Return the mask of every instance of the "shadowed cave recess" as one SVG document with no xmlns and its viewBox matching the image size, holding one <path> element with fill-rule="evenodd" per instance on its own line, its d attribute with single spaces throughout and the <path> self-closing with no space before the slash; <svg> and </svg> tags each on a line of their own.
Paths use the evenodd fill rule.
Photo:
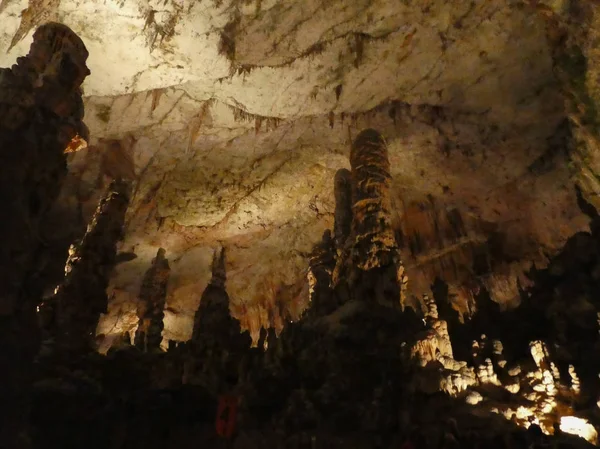
<svg viewBox="0 0 600 449">
<path fill-rule="evenodd" d="M 600 5 L 591 0 L 429 1 L 206 0 L 57 1 L 0 0 L 0 68 L 0 193 L 2 200 L 0 269 L 0 448 L 12 449 L 352 448 L 486 448 L 591 447 L 600 444 L 600 116 Z"/>
</svg>

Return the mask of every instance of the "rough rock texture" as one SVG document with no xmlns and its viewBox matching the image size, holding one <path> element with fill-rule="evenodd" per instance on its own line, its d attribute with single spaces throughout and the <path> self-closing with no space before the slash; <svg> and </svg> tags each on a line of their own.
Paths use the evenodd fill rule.
<svg viewBox="0 0 600 449">
<path fill-rule="evenodd" d="M 545 269 L 529 272 L 531 282 L 518 306 L 503 313 L 484 287 L 476 296 L 472 313 L 461 317 L 451 304 L 448 285 L 438 279 L 432 288 L 433 296 L 424 295 L 422 310 L 399 307 L 397 290 L 377 288 L 381 282 L 398 282 L 394 261 L 366 271 L 355 265 L 340 274 L 339 287 L 315 289 L 319 298 L 300 319 L 285 326 L 278 337 L 273 329 L 262 330 L 258 348 L 250 348 L 251 336 L 230 316 L 224 248 L 214 252 L 211 281 L 201 296 L 190 343 L 170 344 L 167 352 L 143 352 L 131 346 L 111 350 L 106 357 L 92 354 L 55 361 L 40 356 L 37 368 L 33 420 L 36 447 L 82 447 L 181 448 L 222 445 L 239 448 L 320 447 L 349 448 L 417 447 L 426 449 L 456 447 L 551 447 L 584 448 L 597 441 L 600 364 L 590 355 L 597 351 L 600 340 L 600 306 L 591 294 L 598 291 L 600 255 L 600 215 L 580 196 L 581 207 L 590 213 L 591 231 L 573 235 Z M 329 229 L 313 252 L 311 272 L 333 266 L 334 246 Z M 65 405 L 60 413 L 49 414 L 49 404 L 59 402 Z M 381 211 L 374 209 L 360 216 L 368 222 Z M 360 263 L 371 253 L 368 245 L 356 259 Z M 352 282 L 346 277 L 362 273 Z"/>
<path fill-rule="evenodd" d="M 387 2 L 383 0 L 319 2 L 218 0 L 203 2 L 172 0 L 27 2 L 23 0 L 5 0 L 1 9 L 0 47 L 8 50 L 7 61 L 24 47 L 23 37 L 40 21 L 54 16 L 81 32 L 91 52 L 90 65 L 96 75 L 86 82 L 87 121 L 93 132 L 89 148 L 69 155 L 72 172 L 59 211 L 87 223 L 107 174 L 137 180 L 122 251 L 138 257 L 121 265 L 111 284 L 111 306 L 98 331 L 108 340 L 136 327 L 136 301 L 141 279 L 159 247 L 165 248 L 171 261 L 172 279 L 168 288 L 164 338 L 184 341 L 190 337 L 199 295 L 209 282 L 212 252 L 219 244 L 228 247 L 228 283 L 232 312 L 250 324 L 255 337 L 277 303 L 275 292 L 286 292 L 294 316 L 306 306 L 307 295 L 299 294 L 309 252 L 334 218 L 333 172 L 347 167 L 351 142 L 361 129 L 373 127 L 385 135 L 392 169 L 391 195 L 394 231 L 398 231 L 413 219 L 403 211 L 434 199 L 436 214 L 457 209 L 466 227 L 460 238 L 425 242 L 429 263 L 427 276 L 417 276 L 406 298 L 411 304 L 429 290 L 432 274 L 450 278 L 455 265 L 458 269 L 450 289 L 465 304 L 478 283 L 493 285 L 496 299 L 514 301 L 519 272 L 555 253 L 568 237 L 585 226 L 576 206 L 571 180 L 578 163 L 569 150 L 573 120 L 566 121 L 564 80 L 559 76 L 557 50 L 565 40 L 554 40 L 548 11 L 558 11 L 570 41 L 576 39 L 586 59 L 586 83 L 593 87 L 595 12 L 591 1 L 531 2 L 494 0 L 473 5 L 470 1 Z M 472 236 L 492 243 L 494 258 L 507 259 L 501 273 L 468 275 Z M 424 225 L 431 227 L 440 220 L 430 216 Z M 582 76 L 566 76 L 579 84 Z M 408 278 L 413 262 L 406 260 Z"/>
<path fill-rule="evenodd" d="M 598 178 L 600 171 L 600 119 L 598 114 L 600 102 L 600 53 L 598 49 L 600 14 L 597 3 L 587 0 L 579 0 L 570 2 L 525 2 L 544 19 L 549 43 L 553 51 L 554 71 L 561 84 L 566 106 L 566 110 L 572 127 L 573 140 L 571 146 L 571 168 L 575 179 L 584 192 L 589 201 L 597 207 L 600 205 L 600 184 Z"/>
<path fill-rule="evenodd" d="M 81 39 L 67 27 L 59 24 L 49 24 L 36 30 L 28 55 L 17 59 L 17 63 L 9 69 L 0 69 L 0 192 L 3 218 L 0 222 L 0 233 L 4 237 L 0 254 L 0 337 L 2 373 L 0 377 L 0 441 L 8 447 L 27 447 L 22 422 L 32 359 L 39 344 L 35 312 L 45 287 L 44 260 L 48 254 L 40 237 L 46 214 L 58 195 L 66 170 L 64 151 L 76 135 L 87 138 L 87 129 L 82 122 L 83 108 L 80 86 L 89 71 L 86 65 L 88 53 Z"/>
<path fill-rule="evenodd" d="M 168 261 L 165 257 L 165 250 L 160 248 L 152 262 L 152 266 L 147 271 L 142 282 L 139 298 L 140 302 L 138 308 L 138 326 L 136 330 L 134 343 L 143 350 L 150 351 L 159 349 L 162 341 L 162 333 L 164 326 L 164 310 L 168 283 L 170 272 L 170 267 Z"/>
<path fill-rule="evenodd" d="M 390 263 L 396 253 L 397 246 L 391 222 L 391 200 L 390 193 L 391 179 L 387 148 L 382 136 L 376 130 L 370 129 L 361 132 L 353 142 L 350 159 L 352 178 L 352 195 L 353 201 L 352 210 L 353 218 L 351 228 L 351 257 L 354 265 L 363 270 L 367 271 Z"/>
<path fill-rule="evenodd" d="M 108 305 L 107 289 L 110 276 L 116 261 L 116 245 L 123 236 L 123 223 L 129 200 L 130 187 L 126 181 L 115 180 L 110 185 L 105 196 L 100 202 L 87 231 L 81 241 L 71 247 L 65 269 L 65 279 L 57 289 L 55 296 L 48 301 L 56 302 L 56 323 L 54 327 L 58 344 L 66 350 L 90 350 L 96 348 L 96 330 L 101 314 L 106 313 Z"/>
<path fill-rule="evenodd" d="M 120 265 L 111 283 L 111 306 L 98 331 L 109 340 L 133 329 L 137 323 L 136 300 L 143 275 L 160 246 L 170 255 L 172 274 L 167 296 L 165 339 L 189 340 L 198 294 L 208 285 L 212 252 L 219 244 L 228 248 L 228 288 L 233 314 L 252 324 L 255 337 L 277 303 L 274 292 L 287 292 L 294 316 L 306 306 L 308 295 L 300 294 L 308 253 L 334 218 L 333 172 L 347 167 L 352 139 L 364 128 L 376 128 L 386 137 L 392 177 L 391 194 L 394 230 L 398 231 L 409 218 L 402 213 L 404 206 L 434 198 L 436 211 L 459 210 L 467 232 L 495 242 L 494 250 L 510 264 L 496 280 L 497 297 L 512 296 L 518 271 L 555 253 L 568 237 L 586 225 L 576 206 L 567 154 L 570 126 L 565 126 L 563 83 L 557 78 L 557 60 L 543 8 L 518 1 L 459 2 L 429 1 L 296 2 L 285 0 L 238 1 L 138 0 L 129 2 L 64 0 L 57 2 L 6 0 L 1 10 L 0 48 L 9 49 L 7 61 L 24 47 L 22 38 L 40 21 L 54 16 L 81 32 L 91 53 L 90 66 L 96 75 L 85 82 L 87 118 L 93 137 L 88 148 L 69 155 L 72 172 L 59 211 L 87 223 L 107 174 L 137 180 L 122 251 L 138 257 Z M 455 246 L 428 246 L 428 257 L 444 261 L 444 277 L 450 273 L 453 259 L 468 269 L 461 238 Z M 451 287 L 458 297 L 467 298 L 474 287 L 459 280 Z M 406 295 L 418 299 L 429 287 L 429 274 L 417 290 Z M 583 53 L 593 55 L 592 38 Z M 428 273 L 441 271 L 433 262 Z"/>
</svg>

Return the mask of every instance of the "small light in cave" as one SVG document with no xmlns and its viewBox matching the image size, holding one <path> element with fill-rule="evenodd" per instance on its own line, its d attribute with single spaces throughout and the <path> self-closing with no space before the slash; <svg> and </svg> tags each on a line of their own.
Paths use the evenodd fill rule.
<svg viewBox="0 0 600 449">
<path fill-rule="evenodd" d="M 579 436 L 591 443 L 596 443 L 598 435 L 596 430 L 587 420 L 573 416 L 565 416 L 560 418 L 560 430 L 567 433 Z"/>
<path fill-rule="evenodd" d="M 65 154 L 69 153 L 73 153 L 81 150 L 87 148 L 88 144 L 88 142 L 80 136 L 77 133 L 71 140 L 67 146 L 64 151 Z"/>
<path fill-rule="evenodd" d="M 38 306 L 40 305 L 36 306 L 36 312 L 38 312 L 39 314 L 40 310 L 40 306 Z"/>
</svg>

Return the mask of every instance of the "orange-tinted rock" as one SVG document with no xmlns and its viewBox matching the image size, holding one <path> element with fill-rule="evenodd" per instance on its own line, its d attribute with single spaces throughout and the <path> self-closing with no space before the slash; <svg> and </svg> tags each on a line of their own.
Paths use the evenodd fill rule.
<svg viewBox="0 0 600 449">
<path fill-rule="evenodd" d="M 387 148 L 383 138 L 376 130 L 368 129 L 361 132 L 354 141 L 350 155 L 353 205 L 352 210 L 353 215 L 351 235 L 353 239 L 351 254 L 352 263 L 358 268 L 366 271 L 392 263 L 396 253 L 396 243 L 391 221 L 391 208 L 390 189 L 391 185 L 390 164 L 388 159 Z"/>
</svg>

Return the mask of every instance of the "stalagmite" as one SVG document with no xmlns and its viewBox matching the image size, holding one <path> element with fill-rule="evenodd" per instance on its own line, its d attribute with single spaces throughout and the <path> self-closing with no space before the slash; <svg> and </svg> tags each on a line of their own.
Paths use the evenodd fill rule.
<svg viewBox="0 0 600 449">
<path fill-rule="evenodd" d="M 325 314 L 336 304 L 327 304 L 327 299 L 332 298 L 330 285 L 333 271 L 335 264 L 335 248 L 331 236 L 331 230 L 326 230 L 321 241 L 314 247 L 309 259 L 309 267 L 307 277 L 309 285 L 310 305 L 310 309 L 308 313 Z"/>
<path fill-rule="evenodd" d="M 507 362 L 504 356 L 503 352 L 504 350 L 502 342 L 499 340 L 494 340 L 493 343 L 493 348 L 494 358 L 496 363 L 500 368 L 504 369 L 506 366 Z"/>
<path fill-rule="evenodd" d="M 229 309 L 229 298 L 225 289 L 226 276 L 225 259 L 225 249 L 223 247 L 213 255 L 212 270 L 212 276 L 208 286 L 207 286 L 202 295 L 199 307 L 195 315 L 192 337 L 192 342 L 200 342 L 202 339 L 202 334 L 209 332 L 213 327 L 218 331 L 218 326 L 210 326 L 217 321 L 215 320 L 228 321 L 231 319 Z"/>
<path fill-rule="evenodd" d="M 424 333 L 411 348 L 411 357 L 416 360 L 419 366 L 425 367 L 431 362 L 438 362 L 443 369 L 440 373 L 439 384 L 439 390 L 454 396 L 477 383 L 477 378 L 474 370 L 464 361 L 459 361 L 454 358 L 447 322 L 439 319 L 439 313 L 434 297 L 424 294 L 423 300 L 426 329 Z"/>
<path fill-rule="evenodd" d="M 352 242 L 350 235 L 352 223 L 352 195 L 351 172 L 346 169 L 341 169 L 336 172 L 334 183 L 334 196 L 335 200 L 334 223 L 334 240 L 336 260 L 332 275 L 332 286 L 337 286 L 345 272 L 346 266 L 349 262 L 348 258 L 350 246 Z"/>
<path fill-rule="evenodd" d="M 162 331 L 164 327 L 163 319 L 170 269 L 168 261 L 165 257 L 165 250 L 161 247 L 157 253 L 156 258 L 152 260 L 152 265 L 145 275 L 142 284 L 139 297 L 140 299 L 140 304 L 138 308 L 138 316 L 139 320 L 135 338 L 135 345 L 145 351 L 153 351 L 158 350 L 162 341 Z"/>
<path fill-rule="evenodd" d="M 0 442 L 11 448 L 27 446 L 23 423 L 31 362 L 38 345 L 35 311 L 45 286 L 37 275 L 36 261 L 42 260 L 45 255 L 39 237 L 45 214 L 58 195 L 66 170 L 64 151 L 77 136 L 88 139 L 88 131 L 82 121 L 84 112 L 80 86 L 89 72 L 86 63 L 88 53 L 81 39 L 66 26 L 54 23 L 50 23 L 36 29 L 28 56 L 17 58 L 17 63 L 9 69 L 0 69 L 0 191 L 3 218 L 0 222 L 0 234 L 3 238 L 0 253 L 0 364 Z"/>
<path fill-rule="evenodd" d="M 65 278 L 51 301 L 56 301 L 57 313 L 56 333 L 58 342 L 63 349 L 72 350 L 85 350 L 94 347 L 96 327 L 101 313 L 106 313 L 108 302 L 106 290 L 111 272 L 115 263 L 117 242 L 122 238 L 124 220 L 129 201 L 129 184 L 120 180 L 116 180 L 111 183 L 105 196 L 101 201 L 84 236 L 80 242 L 71 246 L 65 269 Z"/>
<path fill-rule="evenodd" d="M 215 393 L 223 393 L 229 391 L 237 384 L 240 373 L 240 367 L 244 364 L 240 362 L 250 349 L 252 340 L 247 332 L 242 333 L 239 321 L 231 317 L 229 309 L 229 297 L 225 288 L 226 277 L 225 254 L 225 248 L 215 252 L 212 265 L 212 277 L 201 298 L 199 307 L 195 315 L 193 331 L 191 341 L 191 351 L 186 370 L 189 383 L 202 385 Z"/>
<path fill-rule="evenodd" d="M 543 361 L 545 357 L 543 343 L 540 341 L 535 341 L 530 343 L 530 351 L 535 363 L 538 368 L 542 368 L 542 361 Z"/>
<path fill-rule="evenodd" d="M 334 216 L 334 239 L 338 256 L 341 253 L 350 235 L 352 220 L 352 197 L 351 172 L 346 169 L 341 169 L 336 172 L 334 184 L 335 209 Z"/>
<path fill-rule="evenodd" d="M 352 145 L 350 160 L 352 171 L 351 175 L 353 204 L 352 209 L 353 216 L 351 230 L 352 243 L 351 258 L 353 265 L 362 270 L 366 271 L 393 263 L 397 254 L 397 246 L 391 222 L 391 205 L 390 190 L 391 184 L 390 165 L 387 152 L 387 147 L 383 138 L 378 132 L 372 129 L 366 129 L 359 134 Z"/>
<path fill-rule="evenodd" d="M 568 371 L 571 378 L 571 387 L 572 391 L 576 394 L 579 394 L 581 390 L 581 387 L 579 378 L 573 365 L 569 365 L 568 367 Z"/>
</svg>

